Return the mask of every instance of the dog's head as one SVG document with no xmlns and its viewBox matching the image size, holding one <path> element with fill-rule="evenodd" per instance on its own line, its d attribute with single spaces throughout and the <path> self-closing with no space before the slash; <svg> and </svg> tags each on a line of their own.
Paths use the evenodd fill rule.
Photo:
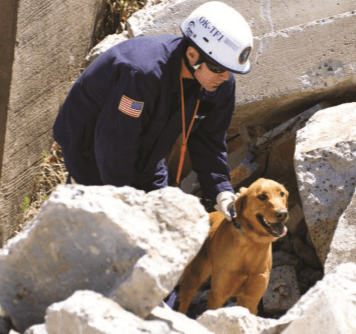
<svg viewBox="0 0 356 334">
<path fill-rule="evenodd" d="M 235 204 L 237 219 L 243 221 L 247 226 L 241 227 L 245 230 L 256 233 L 261 236 L 265 236 L 272 237 L 274 240 L 285 235 L 287 231 L 287 229 L 284 224 L 289 219 L 288 210 L 288 192 L 284 187 L 284 186 L 272 180 L 271 180 L 261 178 L 256 181 L 248 188 L 241 188 L 240 191 L 241 195 L 238 198 Z"/>
</svg>

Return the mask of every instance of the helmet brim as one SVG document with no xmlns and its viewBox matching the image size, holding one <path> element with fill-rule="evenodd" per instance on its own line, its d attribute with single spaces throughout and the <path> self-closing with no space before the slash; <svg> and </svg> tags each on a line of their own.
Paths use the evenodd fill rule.
<svg viewBox="0 0 356 334">
<path fill-rule="evenodd" d="M 232 68 L 218 62 L 214 59 L 208 54 L 199 47 L 190 37 L 183 34 L 184 38 L 186 38 L 190 43 L 192 47 L 193 47 L 206 58 L 212 63 L 217 65 L 225 69 L 230 72 L 231 72 L 235 74 L 245 74 L 249 73 L 251 69 L 251 65 L 250 60 L 247 60 L 245 64 L 241 65 L 239 65 L 235 68 Z"/>
</svg>

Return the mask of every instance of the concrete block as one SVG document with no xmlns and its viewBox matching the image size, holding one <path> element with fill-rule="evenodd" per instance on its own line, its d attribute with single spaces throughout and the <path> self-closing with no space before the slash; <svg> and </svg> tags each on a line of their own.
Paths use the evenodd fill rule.
<svg viewBox="0 0 356 334">
<path fill-rule="evenodd" d="M 336 2 L 329 0 L 311 0 L 307 5 L 301 0 L 286 0 L 283 3 L 277 0 L 264 1 L 260 2 L 243 0 L 238 2 L 231 0 L 224 0 L 222 1 L 238 11 L 247 20 L 251 27 L 254 36 L 258 36 L 289 27 L 331 16 L 354 10 L 355 6 L 353 0 L 345 0 Z M 147 7 L 136 13 L 128 19 L 129 31 L 131 37 L 143 35 L 162 34 L 180 34 L 180 23 L 196 8 L 206 2 L 205 0 L 192 0 L 170 1 L 164 0 L 153 6 Z"/>
<path fill-rule="evenodd" d="M 102 10 L 103 0 L 84 0 L 79 2 L 75 0 L 58 1 L 52 0 L 29 0 L 27 1 L 0 1 L 0 27 L 2 32 L 0 38 L 0 77 L 1 81 L 0 96 L 0 220 L 4 230 L 4 239 L 8 239 L 12 232 L 11 225 L 17 225 L 22 211 L 20 206 L 25 196 L 29 196 L 33 183 L 33 176 L 29 169 L 40 161 L 43 151 L 49 150 L 53 141 L 51 128 L 59 108 L 72 83 L 80 73 L 81 65 L 92 43 L 92 37 L 97 19 Z"/>
<path fill-rule="evenodd" d="M 306 222 L 313 243 L 320 261 L 324 265 L 337 223 L 349 204 L 355 191 L 356 183 L 355 171 L 356 167 L 356 127 L 349 124 L 356 124 L 356 103 L 349 103 L 319 111 L 309 120 L 306 126 L 297 132 L 296 147 L 294 158 L 294 164 Z"/>
<path fill-rule="evenodd" d="M 337 224 L 330 246 L 330 250 L 327 256 L 324 269 L 326 275 L 331 272 L 341 263 L 351 262 L 356 263 L 356 192 L 355 192 L 350 203 L 340 218 Z"/>
<path fill-rule="evenodd" d="M 66 299 L 77 290 L 89 289 L 110 297 L 126 309 L 142 317 L 146 316 L 167 296 L 177 283 L 184 269 L 197 253 L 206 238 L 209 228 L 208 215 L 195 196 L 185 194 L 177 188 L 167 188 L 151 192 L 147 194 L 129 187 L 118 188 L 111 186 L 88 187 L 79 185 L 69 185 L 57 187 L 28 228 L 9 241 L 6 247 L 0 251 L 0 304 L 4 312 L 11 319 L 13 327 L 21 332 L 33 325 L 42 323 L 46 308 L 53 303 Z"/>
<path fill-rule="evenodd" d="M 300 297 L 300 293 L 297 281 L 296 273 L 294 267 L 289 265 L 284 265 L 272 269 L 269 284 L 265 293 L 262 300 L 263 304 L 264 312 L 270 315 L 279 314 L 284 312 L 291 308 L 298 300 Z"/>
<path fill-rule="evenodd" d="M 127 311 L 118 304 L 96 292 L 90 291 L 77 291 L 69 298 L 61 302 L 52 304 L 46 311 L 46 327 L 48 334 L 65 334 L 63 333 L 80 334 L 84 333 L 97 334 L 139 333 L 152 334 L 160 333 L 165 334 L 175 334 L 175 331 L 171 331 L 169 327 L 165 322 L 159 321 L 146 321 Z"/>
</svg>

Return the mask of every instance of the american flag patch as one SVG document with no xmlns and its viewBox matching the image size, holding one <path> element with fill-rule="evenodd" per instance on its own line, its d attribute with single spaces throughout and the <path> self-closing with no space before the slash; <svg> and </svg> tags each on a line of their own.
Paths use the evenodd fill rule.
<svg viewBox="0 0 356 334">
<path fill-rule="evenodd" d="M 143 109 L 144 103 L 142 102 L 136 101 L 124 95 L 123 95 L 119 104 L 118 109 L 122 112 L 128 115 L 136 118 L 140 116 Z"/>
</svg>

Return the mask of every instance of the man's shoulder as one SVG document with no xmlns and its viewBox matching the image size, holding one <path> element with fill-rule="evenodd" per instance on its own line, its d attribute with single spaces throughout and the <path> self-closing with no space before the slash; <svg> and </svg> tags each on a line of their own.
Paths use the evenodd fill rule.
<svg viewBox="0 0 356 334">
<path fill-rule="evenodd" d="M 108 57 L 113 58 L 115 64 L 131 68 L 145 74 L 153 74 L 159 78 L 164 66 L 169 62 L 172 66 L 176 66 L 181 59 L 182 40 L 182 36 L 170 35 L 152 35 L 154 36 L 137 37 L 123 42 L 115 46 L 108 50 Z"/>
</svg>

